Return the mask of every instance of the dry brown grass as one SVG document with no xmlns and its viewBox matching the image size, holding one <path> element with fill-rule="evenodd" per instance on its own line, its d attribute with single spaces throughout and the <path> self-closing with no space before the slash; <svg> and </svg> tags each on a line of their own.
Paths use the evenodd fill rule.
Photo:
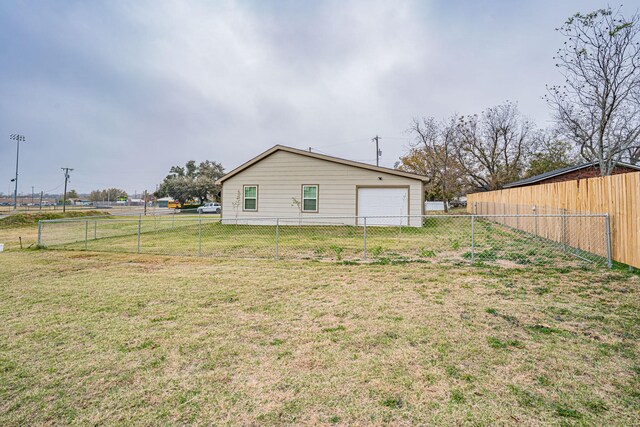
<svg viewBox="0 0 640 427">
<path fill-rule="evenodd" d="M 37 243 L 37 228 L 32 225 L 7 228 L 0 228 L 0 243 L 3 243 L 5 250 L 12 249 L 20 249 L 20 237 L 22 240 L 22 244 L 25 249 L 30 246 L 35 246 Z"/>
<path fill-rule="evenodd" d="M 205 259 L 83 252 L 9 251 L 0 257 L 0 424 L 128 424 L 271 425 L 275 424 L 410 425 L 572 424 L 632 425 L 640 423 L 639 300 L 640 279 L 624 271 L 449 266 L 416 264 L 394 265 L 344 265 L 332 263 Z"/>
</svg>

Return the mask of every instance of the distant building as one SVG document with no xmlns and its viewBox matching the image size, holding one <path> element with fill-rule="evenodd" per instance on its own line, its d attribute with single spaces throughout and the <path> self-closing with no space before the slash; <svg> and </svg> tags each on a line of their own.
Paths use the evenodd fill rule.
<svg viewBox="0 0 640 427">
<path fill-rule="evenodd" d="M 598 162 L 591 162 L 564 168 L 548 172 L 511 183 L 504 185 L 503 188 L 511 188 L 552 183 L 589 178 L 600 176 L 600 170 Z M 622 162 L 617 162 L 612 174 L 613 175 L 640 171 L 640 165 L 634 165 Z"/>
</svg>

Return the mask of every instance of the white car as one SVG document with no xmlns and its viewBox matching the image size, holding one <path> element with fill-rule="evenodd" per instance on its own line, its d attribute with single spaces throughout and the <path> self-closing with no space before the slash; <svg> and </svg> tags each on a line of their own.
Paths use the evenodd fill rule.
<svg viewBox="0 0 640 427">
<path fill-rule="evenodd" d="M 197 208 L 198 213 L 200 214 L 213 213 L 217 214 L 221 213 L 221 205 L 218 203 L 210 202 L 212 203 L 207 203 Z"/>
</svg>

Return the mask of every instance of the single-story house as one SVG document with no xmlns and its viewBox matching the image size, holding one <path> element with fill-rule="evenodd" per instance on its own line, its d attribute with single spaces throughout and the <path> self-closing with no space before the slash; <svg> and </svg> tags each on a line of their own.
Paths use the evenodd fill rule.
<svg viewBox="0 0 640 427">
<path fill-rule="evenodd" d="M 398 225 L 421 226 L 424 212 L 424 184 L 426 177 L 411 173 L 330 156 L 280 145 L 276 145 L 224 175 L 216 183 L 222 185 L 222 220 L 257 218 L 288 218 L 324 224 L 364 224 L 363 217 L 367 217 L 367 225 Z M 261 221 L 253 220 L 257 225 Z"/>
<path fill-rule="evenodd" d="M 534 185 L 538 185 L 566 181 L 589 178 L 600 176 L 600 168 L 598 162 L 591 162 L 559 169 L 534 176 L 528 178 L 504 185 L 503 188 L 513 188 Z M 640 165 L 635 165 L 623 162 L 617 162 L 612 174 L 620 174 L 640 171 Z"/>
</svg>

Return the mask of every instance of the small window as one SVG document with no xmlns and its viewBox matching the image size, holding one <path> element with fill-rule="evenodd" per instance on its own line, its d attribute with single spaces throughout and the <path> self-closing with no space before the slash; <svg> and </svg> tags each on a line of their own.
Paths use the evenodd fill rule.
<svg viewBox="0 0 640 427">
<path fill-rule="evenodd" d="M 258 186 L 248 185 L 244 187 L 244 192 L 243 211 L 257 211 L 258 199 Z"/>
<path fill-rule="evenodd" d="M 318 212 L 318 185 L 303 185 L 302 192 L 302 212 Z"/>
</svg>

